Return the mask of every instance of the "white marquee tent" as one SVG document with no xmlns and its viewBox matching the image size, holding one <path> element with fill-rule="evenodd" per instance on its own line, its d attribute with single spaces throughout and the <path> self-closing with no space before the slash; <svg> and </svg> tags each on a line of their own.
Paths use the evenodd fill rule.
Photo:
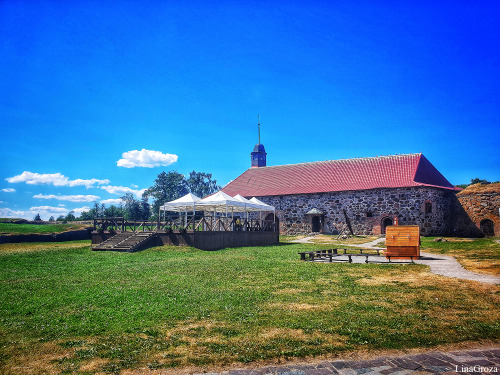
<svg viewBox="0 0 500 375">
<path fill-rule="evenodd" d="M 187 212 L 206 211 L 217 213 L 233 214 L 236 212 L 246 212 L 244 213 L 260 211 L 275 211 L 275 208 L 260 201 L 255 197 L 249 200 L 239 195 L 232 197 L 221 191 L 202 199 L 190 193 L 180 198 L 166 203 L 159 209 L 163 211 L 185 212 L 187 217 Z"/>
</svg>

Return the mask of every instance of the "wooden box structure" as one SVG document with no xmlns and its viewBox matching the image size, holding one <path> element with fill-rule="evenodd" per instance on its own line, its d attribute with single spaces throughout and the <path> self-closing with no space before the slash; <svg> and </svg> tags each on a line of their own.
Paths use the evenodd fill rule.
<svg viewBox="0 0 500 375">
<path fill-rule="evenodd" d="M 385 254 L 388 258 L 402 259 L 407 258 L 413 259 L 420 257 L 420 228 L 416 225 L 409 225 L 407 226 L 388 226 L 386 229 L 386 244 L 387 250 Z"/>
</svg>

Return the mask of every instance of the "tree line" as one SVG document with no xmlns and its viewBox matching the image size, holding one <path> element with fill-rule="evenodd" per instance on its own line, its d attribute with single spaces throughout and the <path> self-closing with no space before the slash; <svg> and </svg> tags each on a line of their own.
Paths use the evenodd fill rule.
<svg viewBox="0 0 500 375">
<path fill-rule="evenodd" d="M 499 183 L 500 181 L 496 181 L 492 182 L 485 179 L 475 178 L 473 179 L 470 180 L 472 181 L 468 184 L 464 184 L 456 185 L 454 186 L 459 187 L 463 189 L 467 188 L 469 186 L 474 185 L 479 183 L 483 185 L 486 185 L 494 183 Z"/>
<path fill-rule="evenodd" d="M 144 192 L 141 199 L 137 199 L 132 193 L 128 193 L 121 197 L 121 203 L 107 207 L 103 204 L 96 202 L 90 210 L 82 212 L 79 216 L 75 216 L 74 211 L 70 211 L 67 215 L 61 215 L 56 219 L 52 215 L 48 221 L 85 221 L 94 219 L 96 217 L 123 217 L 128 220 L 157 220 L 160 206 L 167 202 L 181 197 L 189 193 L 191 193 L 199 197 L 203 197 L 214 193 L 221 189 L 216 180 L 212 178 L 212 174 L 208 173 L 191 171 L 188 178 L 176 171 L 160 173 L 155 180 L 153 185 Z M 38 213 L 33 220 L 37 221 L 42 220 Z M 151 198 L 152 204 L 149 203 Z"/>
</svg>

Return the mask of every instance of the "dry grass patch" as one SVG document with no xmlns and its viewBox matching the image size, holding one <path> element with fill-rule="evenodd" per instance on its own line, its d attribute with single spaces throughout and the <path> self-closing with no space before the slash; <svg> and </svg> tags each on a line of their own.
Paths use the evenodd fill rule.
<svg viewBox="0 0 500 375">
<path fill-rule="evenodd" d="M 58 250 L 62 251 L 70 249 L 76 249 L 88 247 L 91 245 L 90 240 L 86 241 L 57 242 L 37 243 L 16 243 L 0 244 L 0 254 L 6 254 L 25 253 L 38 252 Z"/>
<path fill-rule="evenodd" d="M 98 359 L 93 359 L 83 364 L 79 367 L 79 371 L 84 372 L 97 373 L 95 374 L 102 373 L 102 371 L 98 371 L 103 367 L 110 361 L 108 359 L 96 358 Z"/>
<path fill-rule="evenodd" d="M 457 280 L 433 274 L 427 271 L 423 271 L 421 272 L 407 272 L 403 274 L 396 272 L 372 276 L 359 279 L 356 282 L 361 285 L 387 285 L 401 283 L 409 283 L 416 287 L 419 286 L 427 286 L 436 285 L 436 283 L 445 283 L 450 286 L 457 286 L 458 282 Z"/>
<path fill-rule="evenodd" d="M 276 309 L 291 310 L 289 311 L 300 310 L 327 310 L 331 309 L 331 305 L 314 305 L 306 303 L 271 303 L 273 304 L 268 304 L 269 308 Z"/>
<path fill-rule="evenodd" d="M 496 276 L 500 276 L 500 260 L 490 260 L 487 262 L 470 259 L 459 255 L 455 255 L 458 261 L 467 269 L 474 272 L 492 275 Z"/>
<path fill-rule="evenodd" d="M 2 367 L 0 367 L 0 372 L 8 374 L 56 374 L 60 373 L 58 361 L 62 358 L 70 357 L 73 353 L 73 351 L 62 348 L 58 342 L 50 342 L 42 344 L 31 344 L 29 348 L 20 348 L 15 345 L 5 352 L 11 355 L 9 359 L 5 361 Z"/>
</svg>

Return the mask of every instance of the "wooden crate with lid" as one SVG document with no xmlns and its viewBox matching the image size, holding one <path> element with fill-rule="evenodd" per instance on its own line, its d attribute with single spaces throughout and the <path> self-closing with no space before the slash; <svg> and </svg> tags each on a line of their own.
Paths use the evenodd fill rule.
<svg viewBox="0 0 500 375">
<path fill-rule="evenodd" d="M 420 257 L 420 228 L 416 225 L 406 225 L 404 226 L 390 226 L 386 227 L 386 245 L 387 249 L 385 255 L 391 258 L 400 259 L 409 258 L 414 259 Z"/>
</svg>

